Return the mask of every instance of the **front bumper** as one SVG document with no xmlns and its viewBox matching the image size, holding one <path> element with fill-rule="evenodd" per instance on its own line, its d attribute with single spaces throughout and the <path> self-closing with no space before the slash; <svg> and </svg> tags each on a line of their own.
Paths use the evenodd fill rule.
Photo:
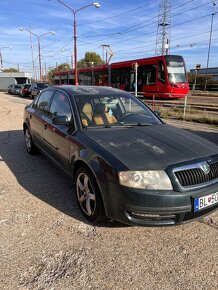
<svg viewBox="0 0 218 290">
<path fill-rule="evenodd" d="M 103 197 L 106 214 L 109 218 L 131 225 L 158 226 L 177 225 L 190 222 L 212 212 L 218 208 L 218 203 L 194 213 L 194 200 L 195 198 L 204 196 L 218 192 L 218 183 L 199 190 L 186 192 L 166 191 L 153 191 L 137 189 L 132 189 L 115 184 L 111 182 L 103 191 Z"/>
</svg>

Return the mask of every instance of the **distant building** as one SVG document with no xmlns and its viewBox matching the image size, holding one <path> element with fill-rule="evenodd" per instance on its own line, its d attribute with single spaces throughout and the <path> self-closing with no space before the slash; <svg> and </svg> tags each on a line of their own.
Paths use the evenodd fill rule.
<svg viewBox="0 0 218 290">
<path fill-rule="evenodd" d="M 0 72 L 0 90 L 6 90 L 9 85 L 12 84 L 18 84 L 31 83 L 32 75 L 32 73 L 16 72 Z"/>
<path fill-rule="evenodd" d="M 218 67 L 214 67 L 212 68 L 208 68 L 207 74 L 215 81 L 218 81 Z M 206 68 L 202 68 L 198 70 L 198 75 L 205 75 L 206 73 L 207 68 L 206 70 Z M 190 72 L 191 74 L 195 74 L 195 69 L 191 69 Z"/>
</svg>

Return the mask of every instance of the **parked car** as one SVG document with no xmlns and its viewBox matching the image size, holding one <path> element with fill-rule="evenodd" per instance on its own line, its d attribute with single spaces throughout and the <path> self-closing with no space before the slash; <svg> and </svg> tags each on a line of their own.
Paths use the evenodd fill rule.
<svg viewBox="0 0 218 290">
<path fill-rule="evenodd" d="M 22 97 L 26 97 L 30 95 L 30 90 L 31 84 L 25 84 L 21 85 L 21 87 L 19 91 L 20 96 Z"/>
<path fill-rule="evenodd" d="M 9 95 L 10 94 L 12 93 L 11 90 L 13 86 L 12 84 L 10 85 L 9 85 L 7 89 Z"/>
<path fill-rule="evenodd" d="M 19 84 L 14 84 L 13 86 L 12 84 L 11 93 L 11 94 L 15 95 L 19 95 L 19 91 L 21 87 L 21 85 Z"/>
<path fill-rule="evenodd" d="M 48 85 L 50 84 L 44 83 L 40 82 L 42 83 L 35 83 L 31 84 L 30 91 L 31 98 L 34 99 L 40 92 L 50 86 Z"/>
<path fill-rule="evenodd" d="M 171 126 L 164 123 L 142 102 L 127 92 L 107 87 L 71 86 L 54 86 L 45 90 L 29 105 L 25 109 L 23 127 L 27 152 L 33 154 L 37 148 L 64 171 L 73 178 L 76 196 L 80 210 L 88 220 L 94 222 L 103 220 L 105 217 L 128 224 L 143 225 L 176 225 L 192 221 L 212 212 L 218 208 L 218 146 L 194 134 Z"/>
</svg>

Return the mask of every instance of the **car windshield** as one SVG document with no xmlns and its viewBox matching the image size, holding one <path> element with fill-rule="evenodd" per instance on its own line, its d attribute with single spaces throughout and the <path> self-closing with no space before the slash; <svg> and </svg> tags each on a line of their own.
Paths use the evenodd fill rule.
<svg viewBox="0 0 218 290">
<path fill-rule="evenodd" d="M 41 89 L 47 88 L 48 86 L 48 84 L 40 83 L 39 85 L 38 83 L 38 88 Z"/>
<path fill-rule="evenodd" d="M 141 102 L 138 99 L 127 93 L 111 94 L 87 95 L 81 95 L 75 96 L 75 98 L 79 112 L 82 124 L 85 127 L 97 127 L 126 126 L 145 126 L 156 125 L 161 124 L 161 122 L 154 113 Z"/>
</svg>

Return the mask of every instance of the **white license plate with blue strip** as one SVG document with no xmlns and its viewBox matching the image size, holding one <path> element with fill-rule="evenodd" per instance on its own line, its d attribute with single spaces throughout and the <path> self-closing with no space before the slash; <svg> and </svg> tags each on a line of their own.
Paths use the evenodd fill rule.
<svg viewBox="0 0 218 290">
<path fill-rule="evenodd" d="M 195 212 L 208 207 L 216 204 L 217 202 L 218 204 L 218 192 L 205 196 L 199 198 L 195 198 L 194 203 L 194 210 Z"/>
</svg>

